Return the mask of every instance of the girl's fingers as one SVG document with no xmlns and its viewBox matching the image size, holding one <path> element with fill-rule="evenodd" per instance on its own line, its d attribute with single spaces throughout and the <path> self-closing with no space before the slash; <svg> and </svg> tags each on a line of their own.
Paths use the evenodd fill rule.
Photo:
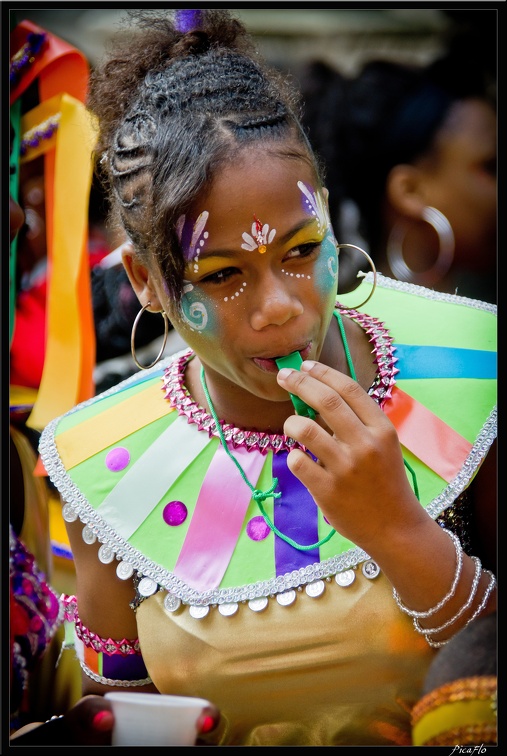
<svg viewBox="0 0 507 756">
<path fill-rule="evenodd" d="M 300 371 L 284 368 L 277 375 L 278 383 L 291 393 L 295 394 L 312 407 L 321 417 L 337 438 L 349 439 L 351 433 L 362 433 L 365 426 L 385 425 L 387 419 L 374 400 L 351 378 L 319 363 L 307 361 L 302 364 Z"/>
</svg>

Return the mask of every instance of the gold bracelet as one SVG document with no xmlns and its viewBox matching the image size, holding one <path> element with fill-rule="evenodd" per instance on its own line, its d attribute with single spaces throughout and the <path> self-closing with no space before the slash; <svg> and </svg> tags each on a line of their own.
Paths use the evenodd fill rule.
<svg viewBox="0 0 507 756">
<path fill-rule="evenodd" d="M 497 723 L 496 704 L 497 682 L 496 676 L 489 675 L 464 678 L 444 684 L 421 698 L 412 710 L 412 735 L 413 745 L 448 745 L 469 743 L 495 743 L 497 736 Z"/>
</svg>

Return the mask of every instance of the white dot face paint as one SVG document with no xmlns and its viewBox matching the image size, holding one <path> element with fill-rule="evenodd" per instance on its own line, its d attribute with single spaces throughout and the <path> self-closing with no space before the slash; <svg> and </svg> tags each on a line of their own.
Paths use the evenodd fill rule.
<svg viewBox="0 0 507 756">
<path fill-rule="evenodd" d="M 304 279 L 311 280 L 312 276 L 307 274 L 294 273 L 286 271 L 286 270 L 282 268 L 282 272 L 286 275 L 297 279 Z"/>
<path fill-rule="evenodd" d="M 184 257 L 187 262 L 193 261 L 193 272 L 197 274 L 198 268 L 199 254 L 209 236 L 209 234 L 205 227 L 209 217 L 208 211 L 203 211 L 198 217 L 193 226 L 190 219 L 187 220 L 185 215 L 180 216 L 176 224 L 176 231 L 179 239 L 182 246 Z"/>
<path fill-rule="evenodd" d="M 229 297 L 229 296 L 224 297 L 223 300 L 225 302 L 231 301 L 238 297 L 241 293 L 243 293 L 245 288 L 247 285 L 246 281 L 245 283 L 244 281 L 238 291 L 236 291 L 233 295 Z"/>
</svg>

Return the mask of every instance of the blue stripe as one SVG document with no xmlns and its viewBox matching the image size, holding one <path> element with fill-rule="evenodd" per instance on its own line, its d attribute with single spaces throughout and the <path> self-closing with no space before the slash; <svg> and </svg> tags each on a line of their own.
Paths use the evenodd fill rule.
<svg viewBox="0 0 507 756">
<path fill-rule="evenodd" d="M 396 379 L 441 378 L 458 378 L 495 379 L 497 375 L 497 352 L 489 351 L 433 346 L 421 346 L 402 344 L 395 344 L 395 355 L 398 359 L 396 366 L 400 372 Z"/>
</svg>

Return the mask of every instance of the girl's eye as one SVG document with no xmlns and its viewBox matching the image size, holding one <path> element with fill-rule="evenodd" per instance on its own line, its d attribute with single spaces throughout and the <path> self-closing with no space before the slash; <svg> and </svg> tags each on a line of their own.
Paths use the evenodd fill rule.
<svg viewBox="0 0 507 756">
<path fill-rule="evenodd" d="M 239 272 L 237 268 L 233 267 L 228 267 L 204 277 L 201 281 L 201 283 L 221 284 L 228 280 L 230 277 Z"/>
<path fill-rule="evenodd" d="M 284 260 L 290 259 L 301 258 L 307 258 L 313 256 L 317 256 L 320 250 L 321 242 L 309 242 L 311 243 L 303 244 L 299 245 L 288 252 L 285 256 Z"/>
</svg>

